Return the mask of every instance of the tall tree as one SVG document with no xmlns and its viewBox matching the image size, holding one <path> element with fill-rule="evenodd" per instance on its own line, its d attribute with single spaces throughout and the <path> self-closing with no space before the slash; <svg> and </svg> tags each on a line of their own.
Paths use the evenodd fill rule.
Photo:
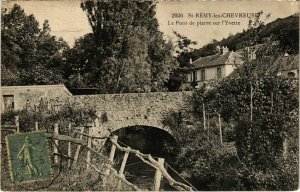
<svg viewBox="0 0 300 192">
<path fill-rule="evenodd" d="M 170 78 L 166 85 L 167 85 L 169 91 L 178 91 L 185 77 L 185 72 L 184 68 L 189 68 L 190 66 L 190 59 L 195 60 L 196 58 L 194 54 L 193 56 L 193 50 L 192 45 L 196 45 L 198 43 L 195 41 L 193 41 L 187 37 L 175 31 L 173 31 L 173 32 L 176 37 L 177 38 L 175 42 L 176 48 L 176 58 L 177 64 L 175 69 L 171 74 Z"/>
<path fill-rule="evenodd" d="M 179 32 L 173 31 L 173 32 L 177 39 L 176 41 L 177 47 L 176 53 L 178 54 L 177 57 L 176 57 L 180 67 L 188 67 L 190 59 L 194 60 L 195 58 L 192 53 L 194 49 L 190 46 L 195 45 L 198 43 L 195 41 L 193 41 L 187 37 L 178 33 Z"/>
<path fill-rule="evenodd" d="M 62 39 L 58 39 L 50 34 L 51 29 L 47 20 L 44 22 L 42 30 L 39 28 L 39 24 L 33 15 L 26 15 L 24 11 L 20 6 L 15 4 L 10 10 L 2 9 L 1 15 L 2 17 L 1 29 L 2 31 L 1 35 L 2 41 L 1 57 L 2 69 L 2 85 L 18 85 L 41 84 L 50 84 L 63 82 L 61 66 L 63 62 L 61 52 L 67 45 Z M 15 74 L 15 78 L 11 78 L 11 73 Z"/>
<path fill-rule="evenodd" d="M 85 1 L 80 5 L 86 13 L 93 32 L 87 37 L 94 48 L 90 49 L 85 46 L 81 46 L 81 52 L 86 53 L 85 60 L 81 61 L 77 60 L 78 66 L 93 66 L 93 68 L 89 73 L 88 86 L 94 86 L 99 88 L 102 93 L 125 92 L 142 92 L 163 90 L 165 82 L 169 79 L 169 75 L 173 68 L 172 44 L 163 39 L 163 35 L 158 29 L 158 23 L 155 15 L 156 3 L 149 1 L 137 2 L 139 1 L 125 1 L 118 0 L 114 1 Z M 79 41 L 75 48 L 79 49 L 81 43 Z"/>
</svg>

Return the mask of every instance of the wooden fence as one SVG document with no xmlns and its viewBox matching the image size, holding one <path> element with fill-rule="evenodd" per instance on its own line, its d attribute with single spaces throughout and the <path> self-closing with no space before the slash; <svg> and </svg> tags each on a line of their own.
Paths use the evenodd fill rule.
<svg viewBox="0 0 300 192">
<path fill-rule="evenodd" d="M 1 131 L 12 132 L 20 132 L 19 120 L 19 116 L 15 116 L 14 119 L 15 117 L 15 125 L 1 125 Z"/>
<path fill-rule="evenodd" d="M 97 172 L 103 176 L 103 185 L 107 184 L 106 183 L 106 178 L 109 174 L 113 174 L 119 179 L 118 184 L 118 190 L 120 190 L 121 184 L 123 182 L 135 190 L 140 191 L 140 189 L 135 185 L 129 182 L 125 177 L 124 172 L 126 165 L 128 157 L 130 154 L 134 155 L 140 159 L 144 163 L 152 167 L 156 170 L 154 177 L 154 183 L 153 190 L 159 191 L 162 177 L 166 178 L 170 185 L 176 189 L 180 191 L 193 191 L 193 187 L 187 185 L 183 183 L 179 182 L 172 178 L 165 168 L 164 165 L 164 159 L 162 158 L 155 159 L 149 154 L 143 154 L 138 150 L 132 149 L 129 147 L 123 147 L 119 145 L 117 136 L 109 137 L 99 137 L 93 136 L 91 132 L 92 128 L 90 127 L 73 127 L 69 123 L 67 130 L 74 133 L 78 134 L 80 138 L 75 138 L 67 135 L 59 134 L 59 126 L 56 122 L 53 128 L 55 133 L 51 134 L 47 133 L 47 137 L 54 140 L 53 152 L 55 164 L 59 163 L 59 157 L 68 157 L 68 167 L 76 166 L 80 153 L 80 152 L 83 147 L 87 149 L 85 160 L 87 169 L 93 168 Z M 112 144 L 110 150 L 109 157 L 104 156 L 102 153 L 92 147 L 92 139 L 102 139 Z M 104 160 L 103 164 L 107 170 L 104 173 L 98 169 L 95 165 L 91 163 L 91 158 L 92 154 L 102 157 Z M 116 170 L 113 166 L 116 149 L 124 153 L 123 159 L 119 171 Z M 20 132 L 19 125 L 19 118 L 17 115 L 15 118 L 15 125 L 11 126 L 1 126 L 1 131 Z M 66 141 L 68 144 L 67 151 L 66 155 L 58 153 L 58 148 L 60 144 L 60 141 Z M 37 121 L 35 124 L 35 130 L 39 131 L 39 126 Z M 75 144 L 76 149 L 74 154 L 72 154 L 72 148 Z M 84 133 L 85 129 L 88 129 L 88 134 Z M 86 140 L 82 139 L 84 135 L 88 139 Z M 73 131 L 78 130 L 80 131 Z"/>
</svg>

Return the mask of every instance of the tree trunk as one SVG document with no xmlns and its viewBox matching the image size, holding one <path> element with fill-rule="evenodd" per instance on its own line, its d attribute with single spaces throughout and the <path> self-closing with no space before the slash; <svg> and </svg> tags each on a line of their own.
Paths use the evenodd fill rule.
<svg viewBox="0 0 300 192">
<path fill-rule="evenodd" d="M 205 105 L 203 101 L 203 122 L 204 130 L 206 130 L 206 118 L 205 109 Z"/>
<path fill-rule="evenodd" d="M 253 86 L 251 81 L 250 83 L 250 121 L 252 124 L 253 116 Z"/>
<path fill-rule="evenodd" d="M 208 113 L 207 116 L 207 127 L 208 139 L 209 137 L 210 131 L 209 133 L 210 125 L 210 118 Z"/>
<path fill-rule="evenodd" d="M 252 130 L 253 114 L 253 85 L 251 80 L 250 83 L 250 123 L 247 136 L 247 151 L 250 152 L 251 148 L 251 138 Z"/>
<path fill-rule="evenodd" d="M 218 118 L 219 126 L 220 140 L 221 145 L 223 141 L 222 136 L 222 131 L 221 118 L 220 114 L 218 112 Z"/>
<path fill-rule="evenodd" d="M 285 161 L 287 159 L 288 149 L 288 144 L 286 135 L 285 133 L 283 140 L 283 157 Z"/>
<path fill-rule="evenodd" d="M 125 62 L 123 62 L 118 76 L 117 83 L 116 89 L 117 88 L 118 90 L 119 86 L 119 83 L 121 78 L 121 74 L 125 65 Z M 120 90 L 120 92 L 121 92 L 121 91 Z"/>
</svg>

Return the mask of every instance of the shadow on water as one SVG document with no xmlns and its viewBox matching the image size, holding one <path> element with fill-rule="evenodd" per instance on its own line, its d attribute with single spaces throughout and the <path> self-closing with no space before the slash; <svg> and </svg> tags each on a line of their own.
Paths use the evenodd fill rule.
<svg viewBox="0 0 300 192">
<path fill-rule="evenodd" d="M 177 147 L 174 138 L 170 134 L 163 130 L 157 128 L 142 126 L 136 126 L 132 127 L 123 128 L 112 133 L 115 135 L 118 135 L 118 140 L 121 146 L 129 146 L 134 149 L 136 149 L 145 154 L 151 154 L 156 160 L 159 156 L 161 158 L 165 158 L 165 160 L 168 164 L 172 164 L 172 162 L 175 162 L 176 152 Z M 127 180 L 132 183 L 143 189 L 153 190 L 155 170 L 154 168 L 144 163 L 137 157 L 132 154 L 130 154 L 127 161 L 124 173 Z M 117 170 L 119 169 L 123 159 L 124 153 L 117 150 L 115 156 L 115 163 Z M 173 191 L 175 190 L 168 182 L 164 177 L 161 182 L 161 190 L 169 191 Z M 177 175 L 173 172 L 167 169 L 170 174 L 175 180 L 179 179 Z M 105 148 L 109 149 L 110 145 Z"/>
</svg>

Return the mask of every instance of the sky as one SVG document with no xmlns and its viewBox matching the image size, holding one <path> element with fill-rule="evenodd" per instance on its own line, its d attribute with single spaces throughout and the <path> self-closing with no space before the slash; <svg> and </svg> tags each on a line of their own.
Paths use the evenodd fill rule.
<svg viewBox="0 0 300 192">
<path fill-rule="evenodd" d="M 221 1 L 213 0 L 209 1 L 197 0 L 183 0 L 179 1 L 165 0 L 160 0 L 157 5 L 156 16 L 159 23 L 159 28 L 164 34 L 166 38 L 170 38 L 174 40 L 173 30 L 178 32 L 197 42 L 196 48 L 204 45 L 210 42 L 214 39 L 219 40 L 228 37 L 229 34 L 235 34 L 242 31 L 247 28 L 249 19 L 247 18 L 239 18 L 235 15 L 231 18 L 227 17 L 231 13 L 236 14 L 243 13 L 256 13 L 259 11 L 263 11 L 262 19 L 264 19 L 266 14 L 271 14 L 266 23 L 276 20 L 278 18 L 284 18 L 298 12 L 299 8 L 299 2 L 284 0 L 279 1 L 271 0 L 233 0 Z M 53 35 L 63 38 L 71 47 L 76 39 L 91 31 L 86 15 L 80 7 L 80 1 L 76 0 L 36 1 L 12 1 L 18 4 L 24 9 L 26 14 L 33 14 L 41 25 L 45 19 L 49 20 Z M 219 18 L 209 18 L 209 14 L 223 15 L 225 17 Z M 171 15 L 175 13 L 179 13 L 173 19 Z M 213 22 L 221 22 L 217 25 L 213 24 Z M 190 25 L 192 21 L 195 25 Z M 188 14 L 194 17 L 188 17 Z M 182 13 L 183 17 L 180 17 Z M 231 22 L 230 26 L 228 22 Z"/>
</svg>

